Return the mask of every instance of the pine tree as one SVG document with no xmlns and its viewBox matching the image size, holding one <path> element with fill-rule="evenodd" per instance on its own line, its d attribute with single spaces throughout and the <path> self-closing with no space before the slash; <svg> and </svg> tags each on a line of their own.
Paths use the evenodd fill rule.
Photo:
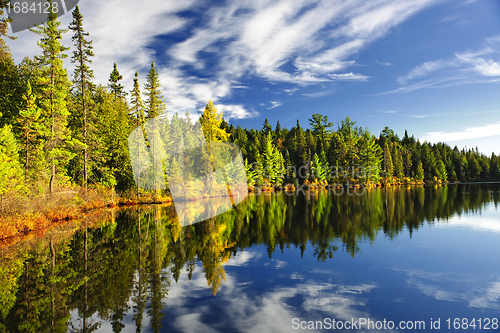
<svg viewBox="0 0 500 333">
<path fill-rule="evenodd" d="M 8 21 L 1 18 L 1 13 L 0 15 L 0 127 L 14 122 L 18 114 L 19 109 L 22 108 L 23 102 L 21 98 L 24 92 L 25 88 L 24 89 L 25 82 L 22 81 L 11 54 L 7 46 L 3 44 L 2 35 L 2 22 L 6 23 Z M 0 7 L 0 12 L 1 12 L 1 5 Z"/>
<path fill-rule="evenodd" d="M 448 177 L 448 176 L 445 164 L 444 163 L 442 160 L 439 160 L 438 164 L 438 168 L 439 178 L 440 180 L 447 181 Z"/>
<path fill-rule="evenodd" d="M 401 181 L 404 177 L 404 171 L 403 160 L 400 148 L 398 143 L 393 143 L 391 149 L 393 163 L 394 169 L 394 176 L 396 176 Z"/>
<path fill-rule="evenodd" d="M 328 116 L 324 116 L 318 113 L 312 115 L 312 119 L 309 119 L 309 122 L 312 128 L 312 132 L 316 139 L 319 144 L 317 148 L 322 150 L 324 149 L 328 149 L 328 136 L 331 131 L 329 128 L 333 127 L 333 122 L 328 121 Z"/>
<path fill-rule="evenodd" d="M 7 50 L 7 48 L 4 40 L 3 39 L 4 35 L 11 39 L 15 39 L 14 37 L 8 36 L 7 35 L 8 29 L 8 25 L 11 21 L 11 19 L 4 16 L 4 10 L 10 2 L 10 0 L 0 0 L 0 58 L 3 58 L 4 54 Z"/>
<path fill-rule="evenodd" d="M 116 186 L 119 190 L 124 190 L 133 186 L 134 182 L 132 175 L 128 145 L 128 137 L 134 126 L 134 120 L 129 115 L 127 102 L 123 99 L 118 98 L 104 87 L 100 85 L 96 90 L 95 95 L 96 114 L 95 123 L 95 138 L 93 144 L 94 149 L 93 162 L 95 169 L 93 173 L 96 180 L 101 184 L 108 187 Z"/>
<path fill-rule="evenodd" d="M 390 147 L 388 142 L 386 142 L 384 148 L 384 158 L 383 160 L 385 177 L 388 178 L 392 177 L 394 174 L 394 170 Z"/>
<path fill-rule="evenodd" d="M 201 125 L 206 139 L 208 143 L 213 142 L 218 142 L 225 141 L 229 138 L 229 134 L 225 130 L 221 129 L 221 125 L 223 118 L 222 113 L 218 113 L 217 109 L 211 100 L 209 100 L 200 118 Z"/>
<path fill-rule="evenodd" d="M 470 179 L 474 181 L 479 179 L 480 174 L 481 170 L 481 167 L 474 154 L 470 153 L 468 159 L 467 158 L 469 173 L 470 171 Z"/>
<path fill-rule="evenodd" d="M 315 153 L 312 160 L 312 165 L 313 173 L 315 180 L 318 180 L 319 182 L 324 184 L 327 180 L 328 174 L 328 167 L 324 165 L 323 164 L 319 157 L 317 153 Z"/>
<path fill-rule="evenodd" d="M 57 19 L 57 14 L 51 12 L 47 23 L 31 30 L 42 37 L 38 44 L 43 49 L 43 55 L 36 58 L 41 67 L 41 73 L 39 73 L 37 85 L 40 91 L 40 96 L 36 97 L 42 110 L 42 115 L 49 133 L 46 142 L 47 160 L 50 161 L 50 173 L 49 190 L 51 194 L 54 192 L 54 186 L 58 169 L 68 161 L 73 155 L 67 150 L 66 145 L 71 142 L 67 125 L 67 119 L 69 115 L 66 102 L 69 83 L 66 71 L 63 67 L 63 61 L 67 56 L 64 52 L 69 49 L 61 44 L 62 34 L 68 30 L 59 29 L 60 23 Z"/>
<path fill-rule="evenodd" d="M 117 64 L 115 62 L 113 66 L 113 70 L 110 74 L 109 82 L 108 86 L 112 93 L 118 98 L 123 98 L 128 94 L 124 91 L 124 87 L 120 82 L 123 78 L 123 77 L 119 72 L 117 68 Z"/>
<path fill-rule="evenodd" d="M 423 181 L 424 179 L 424 172 L 422 164 L 423 163 L 419 160 L 417 165 L 416 178 L 419 181 Z"/>
<path fill-rule="evenodd" d="M 39 121 L 42 112 L 36 103 L 36 99 L 32 91 L 30 82 L 28 79 L 25 95 L 24 93 L 23 98 L 25 105 L 20 111 L 17 121 L 21 134 L 23 151 L 24 171 L 25 181 L 28 181 L 28 172 L 30 169 L 36 171 L 40 164 L 36 161 L 41 150 L 40 145 L 42 143 L 41 138 L 43 135 L 42 131 L 43 129 Z"/>
<path fill-rule="evenodd" d="M 135 139 L 137 144 L 137 162 L 140 166 L 142 162 L 143 155 L 140 148 L 142 145 L 138 144 L 144 139 L 144 126 L 145 118 L 144 109 L 144 105 L 142 101 L 140 88 L 138 76 L 138 72 L 136 70 L 135 75 L 133 82 L 133 90 L 129 93 L 131 93 L 131 107 L 129 111 L 131 116 L 135 119 L 135 127 L 137 128 L 141 127 L 142 131 L 137 132 L 138 137 Z M 139 190 L 139 186 L 141 182 L 141 174 L 136 174 L 137 178 L 135 180 L 137 193 Z"/>
<path fill-rule="evenodd" d="M 270 132 L 272 132 L 272 128 L 268 120 L 268 118 L 266 118 L 263 124 L 262 132 L 263 132 L 264 137 L 267 137 Z"/>
<path fill-rule="evenodd" d="M 0 213 L 3 213 L 4 209 L 4 200 L 5 196 L 19 191 L 23 192 L 25 189 L 23 181 L 21 166 L 19 162 L 18 149 L 17 142 L 10 126 L 5 126 L 0 129 Z"/>
<path fill-rule="evenodd" d="M 89 130 L 89 120 L 93 120 L 90 114 L 90 99 L 93 89 L 93 85 L 91 81 L 94 77 L 93 72 L 88 65 L 93 62 L 90 58 L 94 56 L 92 42 L 85 39 L 90 35 L 83 30 L 83 18 L 77 5 L 72 13 L 73 20 L 68 28 L 74 32 L 72 40 L 75 44 L 75 50 L 72 57 L 71 62 L 75 64 L 75 70 L 73 76 L 73 83 L 79 105 L 81 109 L 83 123 L 81 128 L 83 136 L 83 183 L 86 189 L 88 185 L 89 162 L 88 164 Z"/>
<path fill-rule="evenodd" d="M 362 181 L 367 182 L 365 181 L 377 182 L 379 174 L 379 164 L 380 166 L 382 152 L 380 146 L 375 142 L 375 138 L 367 129 L 364 132 L 359 142 L 359 159 L 360 165 L 363 169 L 361 173 L 362 177 L 361 176 Z"/>
<path fill-rule="evenodd" d="M 278 139 L 283 138 L 283 135 L 281 126 L 279 121 L 278 119 L 274 133 L 275 135 L 276 140 L 280 140 Z"/>
<path fill-rule="evenodd" d="M 159 75 L 155 67 L 153 61 L 151 64 L 151 68 L 147 76 L 147 81 L 145 85 L 145 94 L 148 98 L 145 103 L 146 107 L 147 115 L 147 119 L 152 119 L 165 114 L 167 108 L 163 99 L 162 93 L 160 89 L 161 85 L 159 79 Z"/>
<path fill-rule="evenodd" d="M 452 181 L 457 180 L 457 176 L 456 174 L 454 165 L 452 160 L 450 159 L 448 159 L 446 163 L 446 172 L 447 170 L 448 179 Z"/>
</svg>

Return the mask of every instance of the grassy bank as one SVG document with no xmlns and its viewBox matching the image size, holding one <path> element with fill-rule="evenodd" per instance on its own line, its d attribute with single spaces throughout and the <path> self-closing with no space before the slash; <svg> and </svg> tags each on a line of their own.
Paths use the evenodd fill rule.
<svg viewBox="0 0 500 333">
<path fill-rule="evenodd" d="M 31 233 L 42 234 L 50 227 L 73 220 L 81 218 L 93 211 L 107 207 L 140 205 L 141 204 L 149 204 L 172 203 L 171 197 L 163 194 L 155 195 L 149 192 L 145 192 L 138 194 L 134 191 L 118 194 L 112 189 L 101 187 L 97 187 L 85 189 L 80 187 L 59 187 L 52 195 L 44 193 L 36 195 L 22 196 L 12 196 L 3 198 L 2 207 L 0 214 L 0 244 L 8 242 L 12 238 Z"/>
</svg>

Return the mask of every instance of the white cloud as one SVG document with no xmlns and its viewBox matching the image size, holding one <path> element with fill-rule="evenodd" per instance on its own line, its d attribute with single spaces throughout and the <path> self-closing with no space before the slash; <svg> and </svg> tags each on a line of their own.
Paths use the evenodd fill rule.
<svg viewBox="0 0 500 333">
<path fill-rule="evenodd" d="M 404 93 L 426 88 L 443 88 L 453 86 L 468 84 L 497 82 L 500 81 L 500 35 L 485 39 L 484 46 L 476 51 L 456 52 L 452 58 L 428 61 L 411 69 L 407 74 L 401 76 L 396 80 L 403 86 L 396 89 L 376 94 L 374 95 L 383 95 L 397 93 Z"/>
<path fill-rule="evenodd" d="M 461 131 L 453 132 L 432 132 L 424 134 L 421 140 L 426 140 L 430 142 L 445 142 L 462 140 L 489 137 L 496 136 L 500 136 L 500 122 L 496 123 L 483 126 L 475 127 L 470 127 L 465 129 Z"/>
<path fill-rule="evenodd" d="M 421 65 L 414 68 L 407 74 L 397 79 L 397 82 L 404 83 L 410 80 L 418 78 L 429 75 L 430 73 L 440 69 L 448 65 L 452 65 L 450 63 L 442 60 L 436 61 L 428 61 Z"/>
<path fill-rule="evenodd" d="M 302 94 L 303 96 L 315 98 L 322 97 L 329 95 L 335 92 L 333 91 L 335 90 L 325 90 L 321 91 L 309 93 L 306 93 Z"/>
<path fill-rule="evenodd" d="M 437 0 L 366 0 L 344 1 L 316 0 L 261 0 L 257 1 L 247 0 L 211 5 L 199 0 L 176 1 L 172 0 L 144 0 L 139 7 L 133 0 L 113 0 L 107 1 L 87 0 L 80 4 L 85 29 L 89 31 L 94 44 L 95 56 L 93 66 L 97 83 L 106 84 L 115 61 L 124 78 L 124 84 L 130 91 L 134 73 L 137 69 L 143 78 L 153 60 L 157 65 L 169 111 L 185 109 L 203 105 L 210 99 L 226 112 L 227 117 L 240 118 L 253 117 L 257 113 L 240 104 L 230 105 L 225 101 L 231 97 L 234 89 L 243 89 L 248 87 L 238 83 L 243 77 L 252 76 L 271 83 L 280 82 L 308 85 L 325 82 L 356 81 L 368 80 L 368 76 L 346 70 L 356 65 L 351 57 L 412 15 L 439 1 Z M 39 52 L 36 43 L 37 37 L 29 32 L 22 32 L 17 41 L 9 42 L 17 62 L 25 56 L 33 56 Z M 495 63 L 475 63 L 477 71 L 492 72 L 496 70 Z M 163 37 L 173 35 L 186 37 L 165 47 L 161 42 Z M 188 18 L 180 13 L 195 8 L 203 8 L 197 18 Z M 67 26 L 72 17 L 69 13 L 62 17 L 63 26 Z M 66 34 L 64 43 L 71 46 L 70 35 Z"/>
<path fill-rule="evenodd" d="M 280 102 L 278 102 L 273 101 L 269 103 L 273 104 L 269 107 L 266 109 L 272 109 L 280 106 L 284 104 Z"/>
</svg>

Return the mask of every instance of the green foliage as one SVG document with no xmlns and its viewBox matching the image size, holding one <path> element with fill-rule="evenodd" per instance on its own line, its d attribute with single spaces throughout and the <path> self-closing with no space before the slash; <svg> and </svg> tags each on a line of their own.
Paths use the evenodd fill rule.
<svg viewBox="0 0 500 333">
<path fill-rule="evenodd" d="M 211 100 L 209 100 L 200 118 L 201 125 L 207 142 L 216 142 L 225 141 L 229 138 L 229 134 L 225 130 L 221 129 L 221 125 L 223 120 L 223 116 L 222 113 L 218 113 L 217 109 Z"/>
<path fill-rule="evenodd" d="M 22 155 L 21 158 L 24 163 L 24 169 L 25 181 L 36 178 L 43 171 L 44 163 L 44 158 L 42 152 L 42 147 L 44 143 L 43 138 L 45 134 L 44 132 L 44 128 L 39 120 L 43 111 L 36 105 L 36 98 L 32 92 L 30 81 L 28 80 L 25 94 L 23 95 L 24 107 L 19 111 L 19 115 L 17 119 L 17 124 L 20 134 L 20 140 L 22 144 L 21 151 Z"/>
<path fill-rule="evenodd" d="M 366 129 L 363 134 L 359 141 L 359 162 L 361 169 L 361 180 L 364 182 L 368 182 L 378 183 L 378 181 L 380 170 L 380 163 L 382 159 L 382 150 L 375 140 L 375 137 Z"/>
<path fill-rule="evenodd" d="M 388 178 L 392 177 L 394 174 L 394 169 L 391 151 L 389 144 L 390 145 L 392 146 L 392 143 L 387 143 L 386 141 L 384 148 L 384 152 L 383 160 L 385 177 Z"/>
<path fill-rule="evenodd" d="M 123 98 L 128 94 L 124 91 L 124 87 L 120 82 L 123 78 L 123 77 L 119 72 L 117 68 L 117 64 L 115 63 L 114 62 L 113 69 L 113 70 L 110 75 L 109 82 L 108 86 L 112 93 L 118 98 Z"/>
<path fill-rule="evenodd" d="M 23 180 L 23 175 L 21 165 L 19 162 L 18 149 L 18 145 L 14 135 L 10 126 L 5 126 L 0 129 L 0 192 L 1 208 L 0 213 L 2 213 L 4 209 L 3 204 L 5 195 L 11 195 L 18 192 L 22 193 L 26 192 L 25 186 Z"/>
<path fill-rule="evenodd" d="M 23 102 L 21 97 L 24 92 L 23 83 L 18 71 L 14 63 L 14 61 L 7 47 L 0 45 L 0 127 L 13 123 L 18 115 L 19 111 L 22 107 Z M 0 19 L 0 31 L 1 29 L 2 19 Z M 3 42 L 1 38 L 1 31 L 0 34 L 0 43 Z"/>
<path fill-rule="evenodd" d="M 246 173 L 247 181 L 248 186 L 254 186 L 256 182 L 256 180 L 258 176 L 257 171 L 253 169 L 252 165 L 248 163 L 248 159 L 245 159 L 245 169 Z"/>
<path fill-rule="evenodd" d="M 424 173 L 423 166 L 421 161 L 419 161 L 417 167 L 416 179 L 420 181 L 423 181 L 424 179 Z"/>
<path fill-rule="evenodd" d="M 321 161 L 317 153 L 315 153 L 313 157 L 312 164 L 314 179 L 320 182 L 321 183 L 326 183 L 327 180 L 329 175 L 329 166 L 327 161 L 323 159 Z"/>
<path fill-rule="evenodd" d="M 52 194 L 57 174 L 64 174 L 64 168 L 68 162 L 74 155 L 68 148 L 72 143 L 69 131 L 67 126 L 69 113 L 67 106 L 67 92 L 70 84 L 69 83 L 66 71 L 63 67 L 63 60 L 68 56 L 62 52 L 69 49 L 61 44 L 62 34 L 68 30 L 59 29 L 60 23 L 57 19 L 57 14 L 50 13 L 48 22 L 31 31 L 42 37 L 38 43 L 42 50 L 42 55 L 35 58 L 40 67 L 36 77 L 37 100 L 42 111 L 43 123 L 46 129 L 47 137 L 45 142 L 46 160 L 50 163 L 49 167 L 50 173 L 49 189 Z"/>
<path fill-rule="evenodd" d="M 276 185 L 281 185 L 283 181 L 284 177 L 284 160 L 281 152 L 277 149 L 273 143 L 271 132 L 270 131 L 266 138 L 262 159 L 263 171 L 264 171 L 263 176 L 265 180 L 271 184 Z"/>
<path fill-rule="evenodd" d="M 152 119 L 158 116 L 165 114 L 167 108 L 165 104 L 161 90 L 160 91 L 161 85 L 159 79 L 159 75 L 152 61 L 150 71 L 148 72 L 147 79 L 145 86 L 145 94 L 148 98 L 145 103 L 147 114 L 147 119 Z"/>
<path fill-rule="evenodd" d="M 448 176 L 445 164 L 444 163 L 441 159 L 438 163 L 438 171 L 439 175 L 438 179 L 443 181 L 447 181 L 448 177 Z"/>
</svg>

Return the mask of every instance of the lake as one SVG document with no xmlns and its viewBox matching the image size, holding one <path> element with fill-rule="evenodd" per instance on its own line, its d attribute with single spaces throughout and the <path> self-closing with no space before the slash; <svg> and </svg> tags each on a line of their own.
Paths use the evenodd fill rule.
<svg viewBox="0 0 500 333">
<path fill-rule="evenodd" d="M 405 328 L 420 331 L 451 330 L 462 329 L 497 332 L 500 318 L 500 184 L 479 184 L 367 189 L 363 195 L 333 195 L 323 191 L 293 194 L 273 193 L 251 195 L 235 209 L 210 220 L 183 227 L 177 222 L 174 206 L 147 206 L 110 210 L 91 216 L 86 220 L 54 228 L 41 237 L 24 241 L 2 250 L 2 288 L 0 292 L 0 331 L 19 332 L 278 332 L 347 330 L 391 332 Z"/>
</svg>

